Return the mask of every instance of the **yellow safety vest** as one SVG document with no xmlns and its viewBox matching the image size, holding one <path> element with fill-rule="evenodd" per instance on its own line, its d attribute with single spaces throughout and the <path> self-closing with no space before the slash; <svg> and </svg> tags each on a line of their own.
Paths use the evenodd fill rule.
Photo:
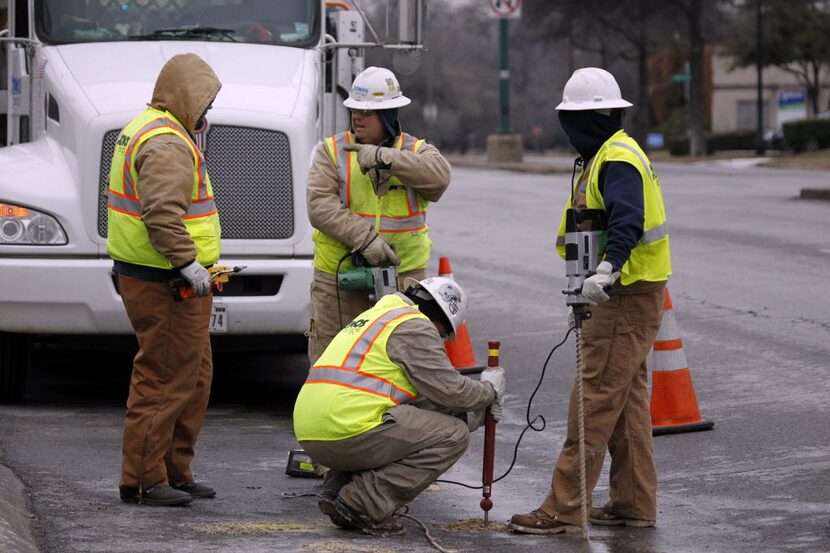
<svg viewBox="0 0 830 553">
<path fill-rule="evenodd" d="M 197 261 L 204 266 L 215 264 L 219 260 L 221 230 L 219 218 L 213 196 L 213 191 L 202 154 L 182 125 L 170 112 L 148 108 L 125 127 L 119 136 L 114 150 L 109 178 L 108 201 L 108 227 L 107 250 L 112 259 L 139 265 L 167 269 L 172 269 L 172 263 L 152 246 L 147 230 L 141 218 L 140 185 L 135 164 L 136 154 L 143 143 L 150 138 L 162 134 L 173 134 L 182 138 L 192 151 L 194 162 L 193 187 L 190 206 L 184 217 L 185 226 L 193 241 L 197 251 Z"/>
<path fill-rule="evenodd" d="M 609 138 L 602 146 L 594 157 L 589 167 L 587 182 L 579 188 L 585 195 L 586 206 L 575 206 L 606 210 L 604 200 L 599 191 L 599 176 L 603 165 L 608 162 L 615 161 L 627 162 L 637 169 L 641 176 L 643 184 L 644 210 L 644 233 L 639 242 L 631 251 L 629 258 L 621 269 L 621 284 L 626 285 L 639 281 L 665 281 L 671 273 L 669 237 L 660 183 L 646 155 L 635 141 L 626 134 L 624 130 L 620 130 Z M 561 258 L 565 258 L 565 214 L 571 206 L 571 197 L 566 203 L 559 228 L 556 245 Z M 583 176 L 582 171 L 573 186 L 579 186 Z"/>
<path fill-rule="evenodd" d="M 296 400 L 293 416 L 294 430 L 297 439 L 331 441 L 349 438 L 367 431 L 381 424 L 386 409 L 413 400 L 419 394 L 407 377 L 404 369 L 389 359 L 386 349 L 388 340 L 393 331 L 403 322 L 417 318 L 428 319 L 418 309 L 408 304 L 397 293 L 385 296 L 373 307 L 359 315 L 347 326 L 338 333 L 312 368 Z"/>
<path fill-rule="evenodd" d="M 388 193 L 382 197 L 377 197 L 368 174 L 364 175 L 360 170 L 357 152 L 345 152 L 343 147 L 356 141 L 352 133 L 348 131 L 325 139 L 325 145 L 333 163 L 338 171 L 340 183 L 339 193 L 342 204 L 352 212 L 372 221 L 375 229 L 382 237 L 395 246 L 396 252 L 401 259 L 400 272 L 426 268 L 431 252 L 432 244 L 426 223 L 427 200 L 414 190 L 406 186 L 396 177 L 390 177 Z M 316 229 L 313 234 L 314 246 L 314 265 L 317 269 L 332 274 L 336 272 L 338 261 L 351 250 L 340 241 Z M 425 141 L 401 132 L 392 147 L 416 152 Z M 340 266 L 341 271 L 351 269 L 352 265 L 348 257 Z"/>
</svg>

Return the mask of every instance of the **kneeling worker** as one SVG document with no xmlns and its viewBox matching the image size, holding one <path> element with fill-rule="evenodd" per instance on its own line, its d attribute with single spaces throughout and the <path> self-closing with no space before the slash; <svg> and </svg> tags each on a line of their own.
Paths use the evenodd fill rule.
<svg viewBox="0 0 830 553">
<path fill-rule="evenodd" d="M 468 302 L 465 294 L 456 282 L 442 277 L 431 277 L 418 282 L 409 278 L 407 291 L 384 296 L 375 306 L 362 313 L 337 334 L 310 371 L 296 401 L 294 413 L 294 433 L 307 453 L 331 469 L 326 475 L 319 507 L 336 525 L 379 536 L 404 533 L 399 517 L 392 517 L 399 507 L 408 504 L 450 467 L 466 452 L 470 432 L 480 425 L 488 405 L 497 421 L 501 416 L 506 383 L 503 368 L 484 370 L 479 382 L 463 376 L 452 367 L 443 344 L 465 320 Z"/>
</svg>

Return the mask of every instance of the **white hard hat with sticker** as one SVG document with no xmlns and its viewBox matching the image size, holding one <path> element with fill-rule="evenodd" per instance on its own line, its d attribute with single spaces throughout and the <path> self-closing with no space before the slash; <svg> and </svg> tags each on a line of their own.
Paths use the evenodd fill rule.
<svg viewBox="0 0 830 553">
<path fill-rule="evenodd" d="M 398 80 L 392 72 L 388 69 L 371 66 L 362 71 L 354 80 L 349 96 L 342 104 L 349 108 L 369 110 L 378 110 L 402 107 L 407 105 L 412 101 L 402 94 Z"/>
</svg>

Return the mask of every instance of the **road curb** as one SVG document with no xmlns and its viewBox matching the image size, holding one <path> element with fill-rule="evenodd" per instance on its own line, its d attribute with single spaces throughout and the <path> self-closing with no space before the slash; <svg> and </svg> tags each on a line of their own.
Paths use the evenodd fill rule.
<svg viewBox="0 0 830 553">
<path fill-rule="evenodd" d="M 830 200 L 830 188 L 803 188 L 800 192 L 800 198 L 805 199 L 809 199 Z"/>
<path fill-rule="evenodd" d="M 32 530 L 32 517 L 27 508 L 23 483 L 6 467 L 0 464 L 0 551 L 11 553 L 39 553 Z"/>
<path fill-rule="evenodd" d="M 508 162 L 492 163 L 488 162 L 484 159 L 473 159 L 462 156 L 451 156 L 446 156 L 453 167 L 460 167 L 481 169 L 488 170 L 502 170 L 526 173 L 539 174 L 571 174 L 572 168 L 560 166 L 552 164 L 529 162 Z"/>
</svg>

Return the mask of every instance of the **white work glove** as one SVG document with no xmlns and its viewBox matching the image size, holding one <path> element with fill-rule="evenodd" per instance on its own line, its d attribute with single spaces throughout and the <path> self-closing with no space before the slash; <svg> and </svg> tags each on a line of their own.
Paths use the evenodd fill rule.
<svg viewBox="0 0 830 553">
<path fill-rule="evenodd" d="M 381 147 L 369 144 L 364 144 L 355 143 L 343 146 L 345 151 L 357 152 L 358 156 L 358 163 L 363 174 L 366 174 L 369 170 L 374 169 L 389 170 L 390 164 L 384 162 L 382 158 L 388 148 Z"/>
<path fill-rule="evenodd" d="M 188 281 L 194 292 L 194 295 L 203 297 L 209 295 L 211 291 L 210 280 L 210 274 L 206 268 L 196 261 L 179 269 L 181 275 Z"/>
<path fill-rule="evenodd" d="M 400 259 L 387 241 L 375 233 L 366 245 L 361 248 L 360 252 L 363 256 L 368 264 L 375 267 L 392 265 L 396 266 L 400 264 Z"/>
<path fill-rule="evenodd" d="M 506 390 L 506 377 L 504 369 L 500 367 L 489 367 L 481 373 L 480 382 L 490 382 L 496 393 L 496 400 L 489 406 L 491 414 L 496 421 L 500 420 L 503 413 L 504 397 Z"/>
<path fill-rule="evenodd" d="M 586 279 L 582 286 L 582 294 L 586 299 L 595 304 L 600 304 L 608 301 L 609 297 L 604 288 L 612 286 L 620 276 L 620 271 L 613 272 L 613 267 L 608 261 L 603 261 L 597 267 L 596 274 Z"/>
</svg>

